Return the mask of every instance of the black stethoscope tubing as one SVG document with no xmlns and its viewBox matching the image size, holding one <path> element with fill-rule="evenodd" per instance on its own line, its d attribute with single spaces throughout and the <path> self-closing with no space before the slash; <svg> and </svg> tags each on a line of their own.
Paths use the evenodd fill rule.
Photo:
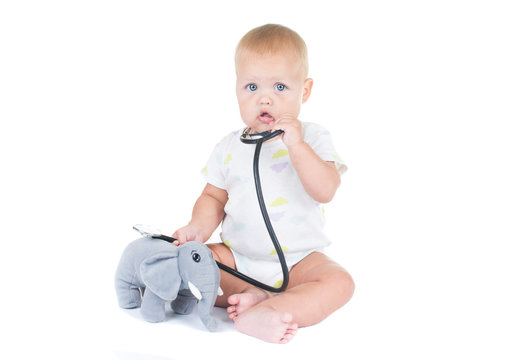
<svg viewBox="0 0 518 360">
<path fill-rule="evenodd" d="M 253 285 L 268 291 L 278 293 L 282 292 L 287 288 L 289 280 L 289 270 L 280 244 L 277 238 L 265 206 L 261 185 L 259 173 L 259 158 L 263 142 L 273 138 L 281 134 L 284 131 L 280 130 L 269 132 L 269 131 L 257 134 L 248 134 L 246 130 L 240 138 L 240 140 L 246 144 L 256 144 L 253 162 L 253 170 L 255 186 L 259 205 L 266 227 L 279 259 L 283 275 L 283 281 L 281 287 L 277 288 L 265 284 L 247 276 L 223 264 L 218 263 L 218 266 L 222 269 L 243 280 Z"/>
<path fill-rule="evenodd" d="M 260 153 L 263 142 L 271 139 L 281 134 L 283 130 L 278 130 L 271 132 L 268 131 L 256 134 L 249 134 L 246 129 L 240 137 L 241 142 L 248 144 L 256 144 L 253 162 L 253 170 L 255 186 L 259 205 L 266 227 L 279 259 L 283 275 L 283 280 L 282 285 L 278 288 L 265 284 L 225 265 L 217 261 L 216 262 L 219 268 L 246 282 L 270 292 L 278 293 L 283 292 L 287 288 L 289 280 L 289 270 L 280 244 L 277 238 L 266 209 L 263 196 L 262 191 L 259 173 L 259 161 Z M 154 235 L 151 237 L 171 242 L 177 239 L 164 235 Z"/>
</svg>

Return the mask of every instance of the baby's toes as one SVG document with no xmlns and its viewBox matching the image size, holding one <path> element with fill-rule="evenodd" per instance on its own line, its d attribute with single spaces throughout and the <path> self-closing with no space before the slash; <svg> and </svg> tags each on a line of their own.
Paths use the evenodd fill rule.
<svg viewBox="0 0 518 360">
<path fill-rule="evenodd" d="M 240 297 L 239 294 L 234 294 L 230 296 L 229 296 L 227 300 L 227 302 L 231 305 L 237 305 L 239 302 Z"/>
<path fill-rule="evenodd" d="M 231 306 L 227 307 L 227 312 L 229 313 L 229 317 L 231 320 L 235 320 L 235 319 L 238 315 L 238 314 L 237 310 L 235 306 Z"/>
<path fill-rule="evenodd" d="M 293 339 L 293 338 L 296 334 L 296 330 L 294 333 L 288 332 L 281 338 L 279 342 L 282 344 L 288 343 L 289 341 Z"/>
<path fill-rule="evenodd" d="M 296 327 L 294 328 L 289 328 L 286 330 L 286 334 L 291 334 L 295 335 L 297 333 L 298 329 Z"/>
</svg>

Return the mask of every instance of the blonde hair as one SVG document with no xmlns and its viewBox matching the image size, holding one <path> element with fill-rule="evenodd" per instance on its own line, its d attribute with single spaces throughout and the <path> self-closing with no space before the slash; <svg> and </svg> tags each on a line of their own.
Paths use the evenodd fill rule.
<svg viewBox="0 0 518 360">
<path fill-rule="evenodd" d="M 235 60 L 237 61 L 239 56 L 247 52 L 259 55 L 267 55 L 278 54 L 292 49 L 300 59 L 305 78 L 308 73 L 308 61 L 307 48 L 305 43 L 301 36 L 294 31 L 284 26 L 276 24 L 267 24 L 253 29 L 243 36 L 237 46 L 235 54 Z"/>
</svg>

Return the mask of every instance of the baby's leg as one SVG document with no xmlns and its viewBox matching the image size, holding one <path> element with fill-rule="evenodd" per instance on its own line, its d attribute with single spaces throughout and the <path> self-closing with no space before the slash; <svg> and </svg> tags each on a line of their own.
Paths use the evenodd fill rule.
<svg viewBox="0 0 518 360">
<path fill-rule="evenodd" d="M 225 294 L 217 297 L 216 306 L 221 307 L 227 307 L 231 318 L 235 318 L 238 313 L 245 312 L 259 303 L 271 297 L 270 294 L 260 289 L 256 288 L 245 282 L 222 270 L 220 286 Z M 288 313 L 267 311 L 265 314 L 256 313 L 256 320 L 251 320 L 250 322 L 255 331 L 253 335 L 237 326 L 238 330 L 266 341 L 277 343 L 286 343 L 295 335 L 297 326 L 292 320 L 292 315 Z M 234 258 L 230 250 L 224 244 L 208 244 L 216 261 L 220 262 L 236 270 Z"/>
<path fill-rule="evenodd" d="M 354 284 L 350 275 L 340 266 L 322 253 L 316 252 L 309 255 L 293 267 L 290 273 L 290 283 L 288 288 L 285 292 L 264 301 L 237 316 L 235 320 L 236 326 L 242 332 L 261 338 L 260 334 L 257 328 L 258 320 L 267 317 L 267 314 L 275 314 L 287 318 L 285 314 L 290 314 L 292 321 L 302 327 L 316 324 L 344 305 L 351 298 L 354 291 Z"/>
<path fill-rule="evenodd" d="M 261 290 L 234 276 L 222 270 L 220 272 L 221 276 L 220 287 L 222 288 L 224 295 L 217 297 L 215 306 L 220 307 L 229 307 L 235 311 L 242 312 L 271 296 L 268 292 Z M 236 267 L 232 252 L 224 245 L 220 243 L 215 244 L 207 244 L 212 253 L 215 260 L 228 266 L 235 270 Z"/>
</svg>

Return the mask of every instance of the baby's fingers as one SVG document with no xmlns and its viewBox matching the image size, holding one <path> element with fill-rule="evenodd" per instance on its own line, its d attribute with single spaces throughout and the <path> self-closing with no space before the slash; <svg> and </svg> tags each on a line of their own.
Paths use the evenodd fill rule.
<svg viewBox="0 0 518 360">
<path fill-rule="evenodd" d="M 172 236 L 172 237 L 176 239 L 176 240 L 172 242 L 173 245 L 178 246 L 186 242 L 187 241 L 187 237 L 185 233 L 180 229 L 174 232 Z"/>
</svg>

